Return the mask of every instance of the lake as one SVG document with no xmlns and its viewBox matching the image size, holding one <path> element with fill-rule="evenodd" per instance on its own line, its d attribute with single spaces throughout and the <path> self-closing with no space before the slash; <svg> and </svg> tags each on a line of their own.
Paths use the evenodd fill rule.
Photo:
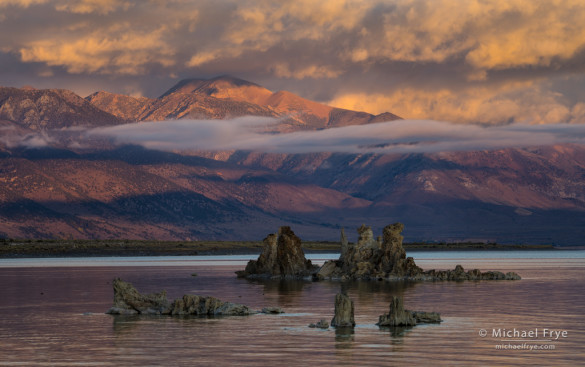
<svg viewBox="0 0 585 367">
<path fill-rule="evenodd" d="M 396 283 L 376 281 L 367 282 L 253 281 L 236 278 L 234 271 L 243 269 L 247 260 L 257 256 L 227 256 L 31 259 L 0 259 L 0 366 L 248 366 L 313 365 L 336 366 L 426 365 L 573 366 L 585 362 L 585 251 L 485 251 L 415 252 L 409 253 L 423 269 L 452 269 L 457 264 L 483 270 L 517 271 L 524 279 L 517 281 L 440 282 Z M 260 309 L 267 306 L 280 306 L 285 314 L 210 318 L 154 316 L 124 317 L 103 314 L 113 303 L 112 281 L 116 276 L 130 282 L 142 293 L 166 290 L 170 300 L 188 294 L 208 295 Z M 392 295 L 402 295 L 407 309 L 440 312 L 444 322 L 405 329 L 381 329 L 375 325 L 379 315 L 386 313 Z M 356 326 L 353 330 L 311 329 L 308 324 L 333 317 L 335 295 L 343 288 L 354 301 Z M 334 254 L 313 254 L 307 257 L 318 263 L 339 256 Z"/>
</svg>

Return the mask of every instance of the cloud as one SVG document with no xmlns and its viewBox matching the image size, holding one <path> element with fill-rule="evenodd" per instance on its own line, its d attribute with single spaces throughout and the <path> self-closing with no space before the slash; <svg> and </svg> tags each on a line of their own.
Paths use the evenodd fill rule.
<svg viewBox="0 0 585 367">
<path fill-rule="evenodd" d="M 359 41 L 369 52 L 370 57 L 387 58 L 393 60 L 428 62 L 444 62 L 450 59 L 461 59 L 474 68 L 485 69 L 501 69 L 531 66 L 549 66 L 553 63 L 569 59 L 585 47 L 585 30 L 579 26 L 585 19 L 585 4 L 576 0 L 553 2 L 522 0 L 498 0 L 484 1 L 474 0 L 459 2 L 448 0 L 439 0 L 431 1 L 417 0 L 392 2 L 395 6 L 392 11 L 384 12 L 381 31 L 367 32 Z M 386 47 L 375 47 L 374 42 L 386 41 Z"/>
<path fill-rule="evenodd" d="M 185 120 L 139 123 L 93 129 L 85 133 L 90 137 L 103 137 L 111 139 L 116 144 L 136 144 L 152 149 L 171 151 L 188 150 L 192 151 L 203 150 L 219 151 L 226 150 L 242 150 L 279 153 L 341 152 L 350 153 L 426 153 L 460 151 L 488 150 L 573 143 L 578 144 L 585 144 L 585 125 L 563 124 L 538 126 L 522 124 L 513 124 L 504 126 L 484 127 L 477 125 L 460 125 L 444 122 L 424 120 L 402 120 L 364 125 L 357 125 L 314 131 L 303 131 L 291 133 L 275 134 L 264 133 L 264 128 L 278 121 L 268 118 L 244 117 L 231 120 Z"/>
<path fill-rule="evenodd" d="M 8 148 L 22 147 L 29 148 L 41 148 L 50 146 L 58 142 L 55 137 L 50 136 L 50 132 L 45 131 L 39 132 L 24 132 L 12 126 L 0 126 L 0 144 Z"/>
<path fill-rule="evenodd" d="M 389 110 L 400 116 L 417 119 L 423 119 L 430 115 L 439 120 L 461 123 L 470 122 L 485 124 L 504 124 L 512 122 L 520 122 L 534 124 L 585 123 L 582 103 L 577 103 L 572 106 L 564 100 L 562 94 L 549 90 L 542 85 L 530 82 L 523 82 L 494 87 L 475 87 L 454 91 L 447 88 L 432 90 L 423 90 L 407 87 L 391 93 L 349 93 L 339 95 L 327 103 L 333 106 L 349 109 L 369 111 L 373 113 L 381 113 Z"/>
<path fill-rule="evenodd" d="M 11 6 L 16 6 L 26 8 L 34 4 L 40 4 L 45 3 L 50 0 L 0 0 L 0 8 Z"/>
<path fill-rule="evenodd" d="M 212 52 L 200 52 L 192 56 L 188 62 L 186 64 L 187 66 L 192 67 L 196 67 L 207 63 L 217 59 L 221 57 L 222 53 L 218 51 L 214 51 Z"/>
<path fill-rule="evenodd" d="M 175 64 L 198 66 L 221 57 L 229 58 L 253 51 L 269 52 L 286 41 L 293 47 L 295 43 L 309 40 L 320 43 L 324 58 L 338 65 L 345 62 L 364 64 L 375 62 L 391 62 L 442 63 L 457 60 L 468 67 L 472 79 L 482 74 L 481 70 L 495 70 L 526 67 L 557 67 L 574 57 L 585 47 L 585 29 L 579 25 L 585 23 L 585 4 L 578 0 L 551 2 L 524 0 L 502 0 L 454 2 L 450 0 L 395 0 L 391 1 L 351 0 L 328 0 L 324 1 L 298 0 L 275 1 L 263 0 L 232 0 L 216 4 L 206 1 L 171 2 L 127 0 L 1 0 L 0 6 L 16 5 L 25 8 L 31 14 L 33 6 L 48 4 L 57 12 L 69 12 L 70 16 L 47 14 L 62 23 L 63 28 L 85 19 L 98 32 L 104 30 L 107 35 L 113 21 L 122 20 L 152 35 L 163 24 L 181 27 L 192 25 L 193 18 L 184 15 L 195 12 L 209 21 L 191 29 L 198 37 L 182 33 L 168 34 L 169 47 L 178 48 L 185 47 L 184 52 L 175 51 L 183 60 L 175 60 Z M 38 42 L 55 41 L 55 34 L 38 32 L 33 42 L 20 45 L 20 49 L 31 51 Z M 77 33 L 62 42 L 69 44 L 78 44 L 94 37 L 85 30 Z M 97 13 L 96 17 L 79 18 L 79 15 Z M 67 67 L 68 61 L 64 58 L 59 61 Z M 102 17 L 115 12 L 110 18 Z"/>
<path fill-rule="evenodd" d="M 323 66 L 311 65 L 299 70 L 291 70 L 289 65 L 285 63 L 279 63 L 272 67 L 276 76 L 284 78 L 292 78 L 299 79 L 312 78 L 316 79 L 327 78 L 334 78 L 342 74 L 342 70 L 336 70 L 329 67 Z"/>
<path fill-rule="evenodd" d="M 70 73 L 102 73 L 142 74 L 148 64 L 158 64 L 164 66 L 172 66 L 174 62 L 172 49 L 167 46 L 162 37 L 166 30 L 164 26 L 147 33 L 134 30 L 130 24 L 120 23 L 109 28 L 94 32 L 81 39 L 70 41 L 57 38 L 32 42 L 26 47 L 19 50 L 22 60 L 26 62 L 43 62 L 50 66 L 65 66 Z"/>
<path fill-rule="evenodd" d="M 106 14 L 110 13 L 119 9 L 128 9 L 133 4 L 129 1 L 111 0 L 28 0 L 0 0 L 0 8 L 11 6 L 24 8 L 28 8 L 33 5 L 37 5 L 51 3 L 55 10 L 81 14 L 87 14 L 91 13 Z"/>
<path fill-rule="evenodd" d="M 362 125 L 355 125 L 315 131 L 303 131 L 275 134 L 266 132 L 271 130 L 271 125 L 279 123 L 278 119 L 247 116 L 228 120 L 176 120 L 157 122 L 145 122 L 97 128 L 76 127 L 38 132 L 22 131 L 10 126 L 0 127 L 0 144 L 8 148 L 21 147 L 31 148 L 52 147 L 75 149 L 91 149 L 93 142 L 98 141 L 102 144 L 109 141 L 113 145 L 139 145 L 149 149 L 178 152 L 213 151 L 230 151 L 239 150 L 272 153 L 313 153 L 326 152 L 356 154 L 371 153 L 382 154 L 435 153 L 447 152 L 493 150 L 571 144 L 585 145 L 585 124 L 555 124 L 543 125 L 513 124 L 494 126 L 468 124 L 464 125 L 430 120 L 400 120 Z"/>
<path fill-rule="evenodd" d="M 67 1 L 61 1 L 56 4 L 55 8 L 60 11 L 65 11 L 82 14 L 94 13 L 105 14 L 121 9 L 126 9 L 130 8 L 132 4 L 128 1 L 110 0 L 69 0 Z"/>
<path fill-rule="evenodd" d="M 22 63 L 41 63 L 54 68 L 64 69 L 71 74 L 133 76 L 149 75 L 154 70 L 162 70 L 166 75 L 171 74 L 177 62 L 185 63 L 178 54 L 191 35 L 200 13 L 193 3 L 152 1 L 114 0 L 86 0 L 78 1 L 54 0 L 42 2 L 29 2 L 16 8 L 10 8 L 5 21 L 0 24 L 0 47 L 3 51 L 19 55 Z"/>
</svg>

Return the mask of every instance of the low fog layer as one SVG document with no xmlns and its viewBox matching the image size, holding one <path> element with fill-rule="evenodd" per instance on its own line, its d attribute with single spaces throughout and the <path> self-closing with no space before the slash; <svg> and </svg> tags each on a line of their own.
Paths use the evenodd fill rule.
<svg viewBox="0 0 585 367">
<path fill-rule="evenodd" d="M 326 129 L 322 130 L 275 134 L 265 132 L 271 125 L 279 122 L 275 119 L 254 117 L 243 117 L 229 120 L 184 120 L 135 123 L 102 128 L 84 129 L 78 128 L 36 133 L 19 134 L 16 130 L 3 134 L 2 143 L 9 147 L 21 146 L 34 148 L 53 145 L 60 141 L 62 145 L 72 148 L 88 147 L 90 139 L 105 139 L 116 145 L 131 144 L 164 151 L 197 150 L 242 150 L 281 153 L 341 152 L 352 153 L 424 153 L 458 151 L 491 150 L 572 143 L 585 144 L 585 125 L 564 124 L 550 125 L 534 125 L 514 124 L 499 126 L 464 125 L 430 120 L 404 120 Z M 67 135 L 67 143 L 63 142 L 62 135 Z"/>
<path fill-rule="evenodd" d="M 465 125 L 426 120 L 402 120 L 364 125 L 358 125 L 314 131 L 307 131 L 279 134 L 264 133 L 262 128 L 275 120 L 247 117 L 230 120 L 190 120 L 138 123 L 90 130 L 87 134 L 110 137 L 118 144 L 137 144 L 148 148 L 164 150 L 242 150 L 285 153 L 337 152 L 358 153 L 417 153 L 471 150 L 490 150 L 495 149 L 585 142 L 585 125 L 560 124 L 556 125 L 532 125 L 514 124 L 503 126 L 484 127 L 476 125 Z"/>
</svg>

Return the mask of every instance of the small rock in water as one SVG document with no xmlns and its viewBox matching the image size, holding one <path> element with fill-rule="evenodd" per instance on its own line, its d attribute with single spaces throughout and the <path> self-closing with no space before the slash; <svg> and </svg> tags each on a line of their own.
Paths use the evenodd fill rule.
<svg viewBox="0 0 585 367">
<path fill-rule="evenodd" d="M 329 323 L 324 319 L 322 319 L 316 323 L 312 323 L 308 326 L 311 328 L 315 328 L 328 329 L 329 327 Z"/>
<path fill-rule="evenodd" d="M 264 307 L 261 312 L 267 314 L 278 314 L 285 313 L 285 312 L 282 308 L 278 307 Z"/>
<path fill-rule="evenodd" d="M 347 295 L 342 293 L 338 293 L 335 298 L 335 314 L 331 322 L 331 326 L 336 327 L 355 327 L 354 314 L 354 304 L 352 300 Z"/>
<path fill-rule="evenodd" d="M 380 315 L 377 325 L 382 326 L 416 326 L 416 320 L 412 313 L 404 309 L 403 302 L 403 298 L 399 297 L 393 296 L 389 306 L 389 310 L 388 314 Z"/>
<path fill-rule="evenodd" d="M 389 314 L 384 314 L 379 316 L 378 326 L 388 326 L 392 327 L 399 326 L 414 326 L 423 323 L 439 323 L 442 321 L 439 313 L 433 312 L 413 311 L 405 310 L 403 304 L 403 298 L 399 297 L 393 296 L 389 306 Z"/>
</svg>

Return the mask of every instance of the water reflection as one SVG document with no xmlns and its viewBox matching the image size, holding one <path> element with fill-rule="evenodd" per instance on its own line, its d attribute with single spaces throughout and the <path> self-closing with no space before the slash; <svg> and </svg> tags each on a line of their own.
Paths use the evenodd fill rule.
<svg viewBox="0 0 585 367">
<path fill-rule="evenodd" d="M 335 340 L 336 342 L 335 347 L 338 349 L 348 349 L 353 347 L 353 343 L 355 340 L 355 329 L 352 327 L 336 327 L 335 330 Z"/>
<path fill-rule="evenodd" d="M 383 331 L 389 332 L 392 339 L 391 340 L 391 344 L 402 344 L 402 338 L 407 335 L 408 332 L 414 328 L 411 326 L 402 327 L 400 326 L 394 326 L 392 327 L 379 327 L 380 330 Z"/>
<path fill-rule="evenodd" d="M 577 365 L 585 359 L 585 324 L 581 321 L 585 310 L 585 266 L 564 266 L 560 263 L 552 269 L 551 262 L 536 261 L 523 263 L 523 280 L 516 282 L 436 282 L 410 283 L 362 282 L 244 281 L 233 276 L 234 267 L 206 267 L 24 268 L 0 269 L 0 283 L 3 289 L 0 305 L 0 364 L 36 366 L 45 365 L 86 365 L 93 364 L 133 366 L 156 365 L 244 365 L 252 366 L 301 365 L 377 366 L 386 365 L 390 359 L 398 365 L 427 365 L 431 359 L 435 365 Z M 215 318 L 178 318 L 167 316 L 114 316 L 102 314 L 112 305 L 112 278 L 126 278 L 142 292 L 149 293 L 167 289 L 171 300 L 187 293 L 204 294 L 245 304 L 257 309 L 271 305 L 282 306 L 287 313 L 280 315 L 261 315 Z M 554 320 L 554 329 L 569 331 L 569 337 L 555 343 L 557 349 L 537 352 L 495 350 L 493 338 L 480 338 L 478 330 L 499 327 L 526 329 L 552 327 L 549 320 Z M 380 315 L 387 312 L 392 295 L 403 296 L 406 308 L 440 312 L 445 321 L 439 325 L 420 325 L 413 328 L 380 328 L 374 325 Z M 346 291 L 354 301 L 356 328 L 320 330 L 310 329 L 307 325 L 320 319 L 332 320 L 335 294 Z M 497 263 L 488 263 L 484 269 L 497 269 Z"/>
<path fill-rule="evenodd" d="M 270 305 L 277 305 L 283 307 L 287 307 L 295 303 L 298 299 L 303 297 L 303 290 L 311 287 L 312 281 L 296 280 L 259 279 L 252 280 L 248 279 L 248 283 L 262 288 L 262 296 L 270 300 Z"/>
<path fill-rule="evenodd" d="M 318 289 L 320 294 L 329 294 L 342 293 L 347 294 L 355 301 L 366 304 L 374 300 L 382 300 L 389 303 L 393 296 L 402 296 L 407 290 L 415 288 L 421 284 L 416 282 L 359 281 L 320 281 L 316 282 L 304 280 L 255 279 L 247 279 L 248 284 L 261 287 L 263 296 L 274 296 L 280 306 L 290 304 L 306 296 L 314 293 L 313 291 Z M 333 299 L 331 299 L 331 305 L 333 305 Z"/>
<path fill-rule="evenodd" d="M 399 282 L 377 281 L 350 281 L 341 283 L 341 290 L 346 292 L 361 302 L 367 302 L 379 297 L 381 295 L 389 301 L 391 300 L 392 296 L 400 296 L 404 294 L 406 290 L 413 288 L 421 284 L 422 283 L 410 282 Z"/>
<path fill-rule="evenodd" d="M 113 330 L 116 336 L 122 336 L 131 334 L 136 327 L 138 322 L 144 319 L 144 315 L 139 316 L 137 315 L 112 315 L 113 323 Z"/>
<path fill-rule="evenodd" d="M 311 281 L 297 280 L 290 280 L 268 279 L 247 279 L 251 284 L 262 285 L 265 293 L 277 292 L 283 294 L 298 293 L 302 291 L 304 287 L 311 284 Z"/>
</svg>

